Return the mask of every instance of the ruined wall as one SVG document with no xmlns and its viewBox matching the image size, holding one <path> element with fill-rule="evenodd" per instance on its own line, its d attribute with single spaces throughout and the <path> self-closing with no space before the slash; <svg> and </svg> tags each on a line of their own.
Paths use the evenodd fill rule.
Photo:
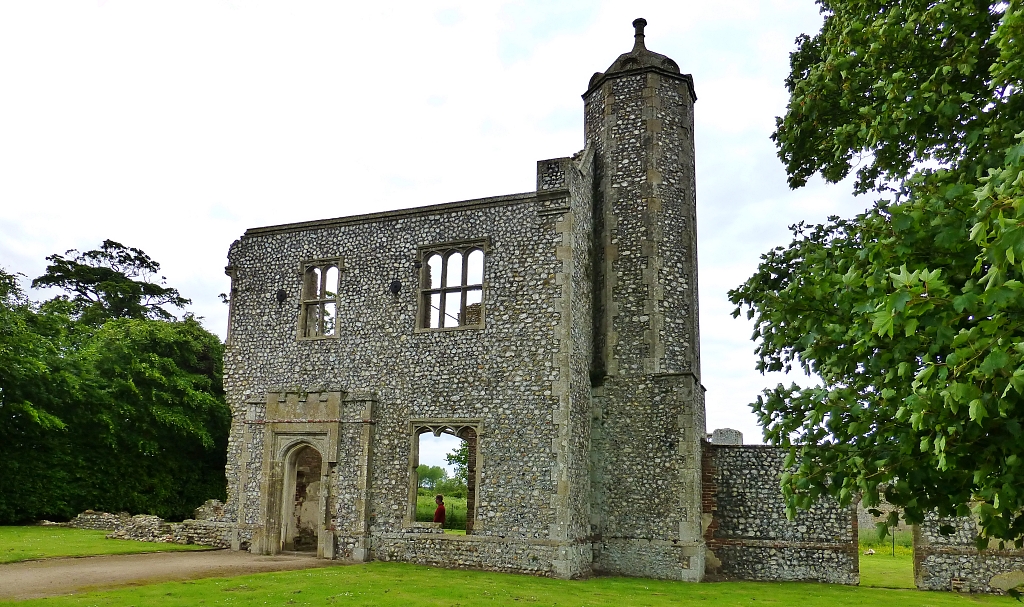
<svg viewBox="0 0 1024 607">
<path fill-rule="evenodd" d="M 589 395 L 571 375 L 589 355 L 585 342 L 574 352 L 569 334 L 577 324 L 589 325 L 586 286 L 580 283 L 574 244 L 588 228 L 589 200 L 570 204 L 570 184 L 579 197 L 586 188 L 583 173 L 566 158 L 568 173 L 551 183 L 560 195 L 544 197 L 531 193 L 366 216 L 251 230 L 231 247 L 229 272 L 233 279 L 230 339 L 225 358 L 225 386 L 234 417 L 229 457 L 229 511 L 240 520 L 239 549 L 253 541 L 264 526 L 265 458 L 276 452 L 266 406 L 269 393 L 364 393 L 375 400 L 369 453 L 353 453 L 360 427 L 342 413 L 337 431 L 339 450 L 327 472 L 329 519 L 326 524 L 337 558 L 353 558 L 363 540 L 367 558 L 462 564 L 467 567 L 506 568 L 568 577 L 586 572 L 589 559 L 579 537 L 586 481 L 580 481 L 579 458 L 567 452 L 577 447 L 580 414 Z M 412 423 L 416 420 L 460 420 L 480 427 L 475 536 L 438 535 L 410 521 Z M 415 266 L 419 247 L 467 240 L 485 243 L 484 329 L 421 330 L 417 328 L 419 270 Z M 337 338 L 296 339 L 302 262 L 316 259 L 341 259 L 342 273 Z M 359 466 L 367 467 L 367 512 L 363 531 L 353 511 Z M 396 297 L 387 290 L 396 279 L 403 285 Z"/>
<path fill-rule="evenodd" d="M 553 479 L 557 488 L 551 504 L 557 515 L 549 536 L 561 541 L 555 560 L 555 575 L 580 576 L 591 573 L 592 553 L 590 543 L 589 470 L 591 390 L 590 380 L 592 311 L 592 233 L 593 151 L 588 149 L 571 157 L 538 162 L 538 197 L 546 212 L 560 215 L 555 227 L 562 234 L 562 241 L 556 252 L 563 265 L 554 280 L 561 288 L 561 295 L 554 305 L 561 322 L 558 353 L 560 376 L 553 388 L 561 404 L 555 415 L 555 424 L 558 429 L 557 459 Z"/>
<path fill-rule="evenodd" d="M 236 525 L 226 517 L 224 505 L 217 500 L 209 500 L 195 510 L 195 518 L 179 522 L 167 522 L 155 515 L 138 515 L 132 516 L 127 513 L 114 514 L 89 510 L 83 512 L 64 525 L 71 528 L 112 531 L 105 537 L 113 539 L 168 543 L 205 545 L 220 548 L 230 548 Z"/>
<path fill-rule="evenodd" d="M 779 482 L 785 457 L 783 450 L 769 446 L 741 446 L 704 443 L 703 488 L 704 536 L 707 543 L 707 580 L 809 580 L 845 584 L 859 584 L 858 532 L 855 506 L 841 508 L 833 500 L 825 498 L 808 511 L 801 511 L 793 522 L 787 519 Z"/>
<path fill-rule="evenodd" d="M 703 576 L 703 543 L 700 530 L 700 442 L 705 430 L 698 350 L 694 168 L 692 133 L 694 100 L 691 83 L 668 58 L 645 51 L 640 34 L 634 51 L 619 58 L 606 74 L 596 74 L 585 97 L 586 142 L 595 149 L 598 183 L 595 193 L 596 246 L 594 402 L 592 438 L 593 528 L 595 543 L 595 572 L 698 581 Z"/>
<path fill-rule="evenodd" d="M 117 514 L 87 510 L 76 516 L 64 525 L 68 527 L 81 529 L 113 531 L 119 524 L 123 524 L 125 520 L 130 518 L 130 514 L 124 512 Z"/>
<path fill-rule="evenodd" d="M 176 523 L 169 523 L 154 515 L 137 515 L 120 521 L 112 532 L 105 537 L 113 539 L 192 545 L 204 545 L 219 548 L 230 548 L 235 524 L 228 522 L 195 520 L 191 519 Z"/>
<path fill-rule="evenodd" d="M 954 517 L 944 518 L 932 513 L 925 518 L 925 522 L 914 527 L 914 561 L 915 583 L 920 590 L 948 590 L 968 592 L 1001 593 L 1017 584 L 1024 583 L 1024 550 L 1017 549 L 1001 550 L 995 547 L 979 551 L 976 547 L 977 527 L 972 517 Z M 950 535 L 943 535 L 939 528 L 945 525 L 953 526 L 955 532 Z"/>
</svg>

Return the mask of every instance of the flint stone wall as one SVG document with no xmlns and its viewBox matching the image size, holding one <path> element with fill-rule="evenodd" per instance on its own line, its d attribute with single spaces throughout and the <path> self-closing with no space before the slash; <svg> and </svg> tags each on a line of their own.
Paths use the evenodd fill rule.
<svg viewBox="0 0 1024 607">
<path fill-rule="evenodd" d="M 98 512 L 91 510 L 86 510 L 64 524 L 64 526 L 81 529 L 112 531 L 118 527 L 119 523 L 123 525 L 125 520 L 130 519 L 130 515 L 126 513 L 113 514 L 104 512 Z"/>
<path fill-rule="evenodd" d="M 936 514 L 925 516 L 925 522 L 914 527 L 914 561 L 915 583 L 920 590 L 948 590 L 977 593 L 1004 593 L 1007 588 L 1001 580 L 1010 577 L 1024 582 L 1024 550 L 1017 549 L 1005 550 L 994 549 L 978 550 L 975 544 L 978 532 L 974 519 L 970 517 L 940 517 Z M 945 525 L 953 526 L 955 532 L 950 535 L 943 535 L 939 528 Z M 1016 572 L 1017 576 L 1006 576 Z"/>
<path fill-rule="evenodd" d="M 225 366 L 225 389 L 234 414 L 229 448 L 227 515 L 239 523 L 238 547 L 271 554 L 279 549 L 274 525 L 279 509 L 266 485 L 299 443 L 314 445 L 325 459 L 326 526 L 321 531 L 318 555 L 349 560 L 392 559 L 460 562 L 472 567 L 505 570 L 510 559 L 520 561 L 520 571 L 568 577 L 589 574 L 589 546 L 581 540 L 589 532 L 587 454 L 576 449 L 587 442 L 590 426 L 589 344 L 575 336 L 589 331 L 590 155 L 576 157 L 541 161 L 538 192 L 351 218 L 251 230 L 231 247 L 232 312 Z M 422 538 L 423 527 L 411 521 L 412 449 L 417 422 L 468 424 L 478 429 L 479 466 L 473 536 L 498 538 L 509 546 L 502 550 L 491 541 Z M 425 331 L 417 327 L 420 250 L 464 242 L 479 243 L 485 249 L 483 327 Z M 342 267 L 336 337 L 296 339 L 303 262 L 335 258 Z M 340 413 L 318 418 L 302 413 L 317 403 L 307 399 L 312 394 L 341 401 Z M 356 393 L 373 402 L 372 415 L 360 417 L 346 406 Z M 287 419 L 268 410 L 268 398 L 297 403 Z M 396 296 L 387 291 L 396 277 L 403 285 Z"/>
<path fill-rule="evenodd" d="M 153 515 L 137 515 L 120 521 L 115 529 L 105 537 L 112 539 L 191 545 L 202 545 L 220 548 L 230 548 L 234 527 L 234 523 L 190 519 L 180 522 L 171 523 Z"/>
<path fill-rule="evenodd" d="M 379 560 L 413 563 L 423 565 L 451 568 L 485 569 L 492 571 L 550 576 L 558 574 L 551 564 L 565 558 L 564 547 L 560 547 L 558 542 L 539 540 L 511 539 L 489 536 L 456 536 L 439 533 L 398 534 L 392 537 L 375 538 L 373 542 L 374 557 Z"/>
<path fill-rule="evenodd" d="M 227 518 L 239 525 L 235 548 L 271 554 L 286 548 L 295 522 L 290 510 L 295 454 L 309 446 L 322 454 L 317 556 L 358 561 L 376 559 L 569 577 L 601 573 L 699 581 L 705 573 L 705 517 L 718 553 L 714 573 L 746 579 L 811 579 L 857 583 L 856 522 L 851 513 L 826 503 L 797 523 L 785 522 L 777 484 L 782 459 L 765 450 L 710 450 L 711 507 L 702 508 L 702 442 L 706 434 L 704 392 L 700 379 L 692 80 L 672 60 L 644 48 L 642 19 L 634 21 L 634 48 L 592 79 L 584 98 L 585 149 L 572 157 L 538 161 L 536 191 L 399 211 L 250 229 L 229 250 L 231 293 L 223 384 L 234 417 L 229 441 Z M 467 536 L 448 536 L 414 520 L 416 437 L 423 430 L 476 436 L 475 516 Z M 419 291 L 426 254 L 471 246 L 485 250 L 481 325 L 432 331 L 416 323 L 429 312 Z M 334 334 L 311 339 L 299 335 L 303 267 L 312 264 L 340 268 Z"/>
<path fill-rule="evenodd" d="M 787 519 L 779 482 L 785 457 L 783 450 L 769 446 L 752 445 L 742 446 L 705 443 L 703 462 L 703 504 L 707 558 L 706 580 L 805 580 L 854 585 L 859 583 L 858 530 L 855 506 L 842 508 L 832 499 L 824 498 L 808 511 L 801 511 L 793 522 Z"/>
<path fill-rule="evenodd" d="M 664 72 L 632 73 L 627 71 L 606 79 L 585 94 L 585 131 L 598 159 L 596 228 L 594 374 L 603 376 L 594 389 L 591 454 L 594 495 L 591 510 L 595 572 L 608 574 L 700 581 L 705 567 L 700 525 L 700 440 L 705 435 L 703 395 L 700 379 L 694 165 L 692 85 L 685 76 Z"/>
<path fill-rule="evenodd" d="M 73 518 L 65 525 L 73 528 L 112 531 L 106 537 L 110 539 L 116 539 L 151 542 L 203 545 L 220 548 L 230 548 L 236 525 L 226 517 L 224 504 L 217 500 L 208 500 L 204 504 L 195 510 L 195 519 L 190 519 L 180 522 L 167 522 L 155 515 L 139 515 L 131 516 L 127 513 L 114 514 L 87 510 Z"/>
</svg>

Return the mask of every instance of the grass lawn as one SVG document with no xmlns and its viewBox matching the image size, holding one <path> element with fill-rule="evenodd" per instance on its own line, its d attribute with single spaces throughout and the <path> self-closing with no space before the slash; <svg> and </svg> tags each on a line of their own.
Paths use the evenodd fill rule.
<svg viewBox="0 0 1024 607">
<path fill-rule="evenodd" d="M 0 563 L 5 563 L 44 558 L 96 555 L 208 549 L 202 546 L 156 543 L 121 540 L 109 540 L 104 537 L 108 532 L 48 526 L 0 526 Z"/>
<path fill-rule="evenodd" d="M 467 513 L 467 502 L 466 498 L 461 498 L 445 496 L 446 516 L 445 529 L 458 529 L 465 530 Z M 416 520 L 424 522 L 432 521 L 436 506 L 434 494 L 417 496 L 417 511 Z"/>
<path fill-rule="evenodd" d="M 1012 598 L 802 583 L 769 583 L 739 582 L 698 584 L 623 578 L 597 578 L 585 581 L 567 581 L 518 575 L 439 569 L 405 564 L 374 562 L 369 564 L 308 570 L 157 584 L 112 591 L 18 602 L 19 607 L 163 606 L 228 605 L 236 606 L 291 605 L 321 605 L 426 606 L 465 607 L 480 605 L 526 604 L 559 607 L 661 607 L 693 605 L 709 606 L 794 605 L 813 607 L 890 606 L 896 602 L 902 607 L 966 607 L 972 605 L 1018 605 Z"/>
<path fill-rule="evenodd" d="M 861 586 L 885 588 L 915 588 L 913 573 L 913 548 L 896 544 L 894 557 L 892 546 L 869 546 L 876 551 L 874 555 L 865 555 L 864 551 L 868 548 L 861 544 L 859 563 L 861 580 Z"/>
</svg>

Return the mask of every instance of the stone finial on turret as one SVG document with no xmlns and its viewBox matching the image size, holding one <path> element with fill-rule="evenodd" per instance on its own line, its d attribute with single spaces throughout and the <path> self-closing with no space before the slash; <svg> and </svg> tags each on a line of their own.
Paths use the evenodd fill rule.
<svg viewBox="0 0 1024 607">
<path fill-rule="evenodd" d="M 647 21 L 643 18 L 638 18 L 633 21 L 632 24 L 635 30 L 634 39 L 635 37 L 634 47 L 631 52 L 635 53 L 639 50 L 646 50 L 644 39 L 644 28 L 647 24 Z"/>
<path fill-rule="evenodd" d="M 680 70 L 678 64 L 670 58 L 646 49 L 644 29 L 648 22 L 641 17 L 632 22 L 634 29 L 634 45 L 631 51 L 620 55 L 612 65 L 604 72 L 597 72 L 592 76 L 588 88 L 588 93 L 608 78 L 627 72 L 631 73 L 643 70 L 653 70 L 672 75 L 680 75 Z M 690 84 L 691 96 L 696 99 Z M 683 76 L 689 80 L 690 76 Z"/>
</svg>

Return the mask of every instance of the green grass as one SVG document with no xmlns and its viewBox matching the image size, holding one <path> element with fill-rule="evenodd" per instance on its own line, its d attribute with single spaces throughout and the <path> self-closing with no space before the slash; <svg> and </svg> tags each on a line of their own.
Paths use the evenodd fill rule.
<svg viewBox="0 0 1024 607">
<path fill-rule="evenodd" d="M 445 496 L 446 518 L 445 528 L 465 530 L 466 522 L 467 502 L 465 498 L 458 498 Z M 422 522 L 429 522 L 433 520 L 434 511 L 436 510 L 435 498 L 432 493 L 431 495 L 418 495 L 417 500 L 417 511 L 416 520 Z"/>
<path fill-rule="evenodd" d="M 8 563 L 20 561 L 46 558 L 97 555 L 209 549 L 201 546 L 143 542 L 124 540 L 109 540 L 104 537 L 108 532 L 48 526 L 0 526 L 0 563 Z"/>
<path fill-rule="evenodd" d="M 860 544 L 860 568 L 861 586 L 884 588 L 915 588 L 913 573 L 913 551 L 911 547 L 902 546 L 897 543 L 894 557 L 892 553 L 892 546 L 876 546 Z M 864 554 L 866 549 L 875 549 L 875 554 L 871 555 Z"/>
<path fill-rule="evenodd" d="M 902 607 L 965 607 L 971 605 L 1017 605 L 1013 598 L 854 587 L 822 584 L 736 582 L 699 584 L 623 578 L 597 578 L 585 581 L 568 581 L 508 574 L 431 568 L 405 564 L 376 562 L 360 565 L 158 584 L 117 590 L 18 602 L 17 606 L 78 607 L 104 606 L 115 607 L 140 606 L 168 607 L 206 605 L 230 605 L 236 607 L 272 605 L 363 606 L 463 606 L 516 604 L 561 607 L 677 607 L 690 605 L 741 606 L 764 605 L 821 607 L 890 606 L 896 602 Z"/>
<path fill-rule="evenodd" d="M 883 540 L 879 540 L 878 531 L 875 529 L 859 529 L 859 543 L 862 550 L 872 548 L 878 551 L 883 548 L 888 548 L 891 555 L 893 539 L 893 534 L 889 534 Z M 909 548 L 913 546 L 913 535 L 911 531 L 898 531 L 894 534 L 897 547 L 901 546 Z"/>
</svg>

